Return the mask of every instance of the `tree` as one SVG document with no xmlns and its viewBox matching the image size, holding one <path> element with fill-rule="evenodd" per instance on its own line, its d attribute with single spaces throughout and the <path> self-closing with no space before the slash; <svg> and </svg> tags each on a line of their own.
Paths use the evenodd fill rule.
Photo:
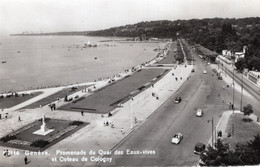
<svg viewBox="0 0 260 167">
<path fill-rule="evenodd" d="M 229 155 L 229 145 L 224 143 L 219 139 L 218 139 L 215 145 L 215 148 L 209 145 L 203 154 L 200 155 L 201 160 L 205 163 L 202 165 L 211 166 L 216 166 L 228 164 L 226 161 L 228 160 L 226 159 Z"/>
<path fill-rule="evenodd" d="M 252 121 L 248 116 L 253 113 L 253 110 L 251 105 L 250 104 L 246 104 L 248 105 L 244 106 L 242 112 L 243 112 L 245 116 L 246 116 L 248 117 L 243 119 L 244 122 L 248 122 Z"/>
<path fill-rule="evenodd" d="M 260 135 L 258 134 L 257 134 L 254 139 L 255 140 L 250 140 L 252 141 L 248 142 L 248 146 L 249 146 L 257 151 L 258 151 L 259 157 L 260 155 Z"/>
<path fill-rule="evenodd" d="M 256 137 L 255 135 L 255 139 L 251 141 L 246 144 L 237 144 L 235 148 L 236 149 L 230 149 L 228 144 L 223 143 L 219 138 L 216 143 L 215 147 L 208 146 L 204 153 L 200 155 L 200 157 L 203 163 L 200 163 L 200 165 L 211 166 L 218 166 L 239 165 L 255 165 L 260 164 L 260 136 L 258 133 Z"/>
<path fill-rule="evenodd" d="M 242 72 L 246 67 L 247 69 L 247 63 L 246 59 L 242 58 L 243 59 L 239 59 L 235 64 L 236 67 L 239 72 Z"/>
<path fill-rule="evenodd" d="M 252 105 L 248 104 L 245 106 L 244 105 L 242 112 L 245 113 L 243 114 L 248 116 L 253 113 L 253 110 Z"/>
</svg>

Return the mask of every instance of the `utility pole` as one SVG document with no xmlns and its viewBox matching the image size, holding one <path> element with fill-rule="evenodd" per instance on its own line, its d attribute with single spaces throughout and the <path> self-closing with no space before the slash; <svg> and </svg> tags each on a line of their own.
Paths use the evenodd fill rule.
<svg viewBox="0 0 260 167">
<path fill-rule="evenodd" d="M 233 113 L 234 115 L 234 106 L 235 108 L 234 103 L 234 86 L 235 88 L 234 81 L 234 67 L 233 69 L 233 101 L 232 105 Z"/>
<path fill-rule="evenodd" d="M 211 131 L 212 135 L 211 142 L 212 143 L 212 147 L 214 147 L 214 138 L 217 136 L 214 136 L 214 121 L 213 116 L 211 120 L 210 120 L 208 120 L 208 123 L 211 121 L 212 125 L 212 133 Z"/>
<path fill-rule="evenodd" d="M 213 140 L 214 136 L 213 137 L 214 133 L 214 123 L 213 116 L 211 121 L 212 123 L 212 147 L 214 147 L 213 143 L 214 145 L 214 138 Z"/>
<path fill-rule="evenodd" d="M 240 111 L 242 111 L 242 107 L 243 97 L 243 71 L 242 73 L 242 78 L 241 91 L 241 96 L 240 107 Z"/>
</svg>

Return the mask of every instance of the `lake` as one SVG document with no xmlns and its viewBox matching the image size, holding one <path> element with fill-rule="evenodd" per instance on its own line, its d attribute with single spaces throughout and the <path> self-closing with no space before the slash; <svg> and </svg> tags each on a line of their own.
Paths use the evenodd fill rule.
<svg viewBox="0 0 260 167">
<path fill-rule="evenodd" d="M 102 78 L 111 76 L 129 68 L 148 61 L 157 56 L 158 52 L 152 51 L 156 48 L 163 48 L 165 44 L 163 43 L 122 43 L 109 41 L 105 42 L 99 42 L 106 40 L 116 40 L 121 38 L 92 37 L 84 36 L 10 36 L 0 38 L 0 92 L 24 90 L 33 89 L 41 87 L 51 87 L 61 85 L 73 84 L 93 81 Z M 87 43 L 97 44 L 97 47 L 84 47 Z"/>
</svg>

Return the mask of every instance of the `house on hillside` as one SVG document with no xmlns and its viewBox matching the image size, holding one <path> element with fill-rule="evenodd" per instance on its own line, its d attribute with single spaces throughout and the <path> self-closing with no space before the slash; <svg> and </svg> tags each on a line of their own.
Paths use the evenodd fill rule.
<svg viewBox="0 0 260 167">
<path fill-rule="evenodd" d="M 222 50 L 222 56 L 229 58 L 232 58 L 230 57 L 234 54 L 229 50 Z"/>
<path fill-rule="evenodd" d="M 249 71 L 247 74 L 248 79 L 252 81 L 254 83 L 258 85 L 260 85 L 260 72 L 256 71 Z"/>
<path fill-rule="evenodd" d="M 236 62 L 240 59 L 245 57 L 246 49 L 247 51 L 247 46 L 245 46 L 244 45 L 243 50 L 242 52 L 233 52 L 229 50 L 222 50 L 222 56 L 227 57 L 225 58 L 231 59 L 232 56 L 236 57 L 235 58 L 235 62 Z"/>
<path fill-rule="evenodd" d="M 235 52 L 234 54 L 235 58 L 235 62 L 236 62 L 240 59 L 245 57 L 246 49 L 247 51 L 247 46 L 245 46 L 244 45 L 243 50 L 242 52 Z"/>
</svg>

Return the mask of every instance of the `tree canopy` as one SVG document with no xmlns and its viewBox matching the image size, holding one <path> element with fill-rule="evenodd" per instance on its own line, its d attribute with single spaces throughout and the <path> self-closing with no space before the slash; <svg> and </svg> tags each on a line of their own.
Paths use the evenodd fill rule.
<svg viewBox="0 0 260 167">
<path fill-rule="evenodd" d="M 199 165 L 212 166 L 218 166 L 239 165 L 259 165 L 260 163 L 260 136 L 258 133 L 254 138 L 254 139 L 250 141 L 246 144 L 237 144 L 235 149 L 231 149 L 228 144 L 223 143 L 219 138 L 215 146 L 216 147 L 208 146 L 206 150 L 200 157 L 202 161 L 203 162 Z"/>
</svg>

